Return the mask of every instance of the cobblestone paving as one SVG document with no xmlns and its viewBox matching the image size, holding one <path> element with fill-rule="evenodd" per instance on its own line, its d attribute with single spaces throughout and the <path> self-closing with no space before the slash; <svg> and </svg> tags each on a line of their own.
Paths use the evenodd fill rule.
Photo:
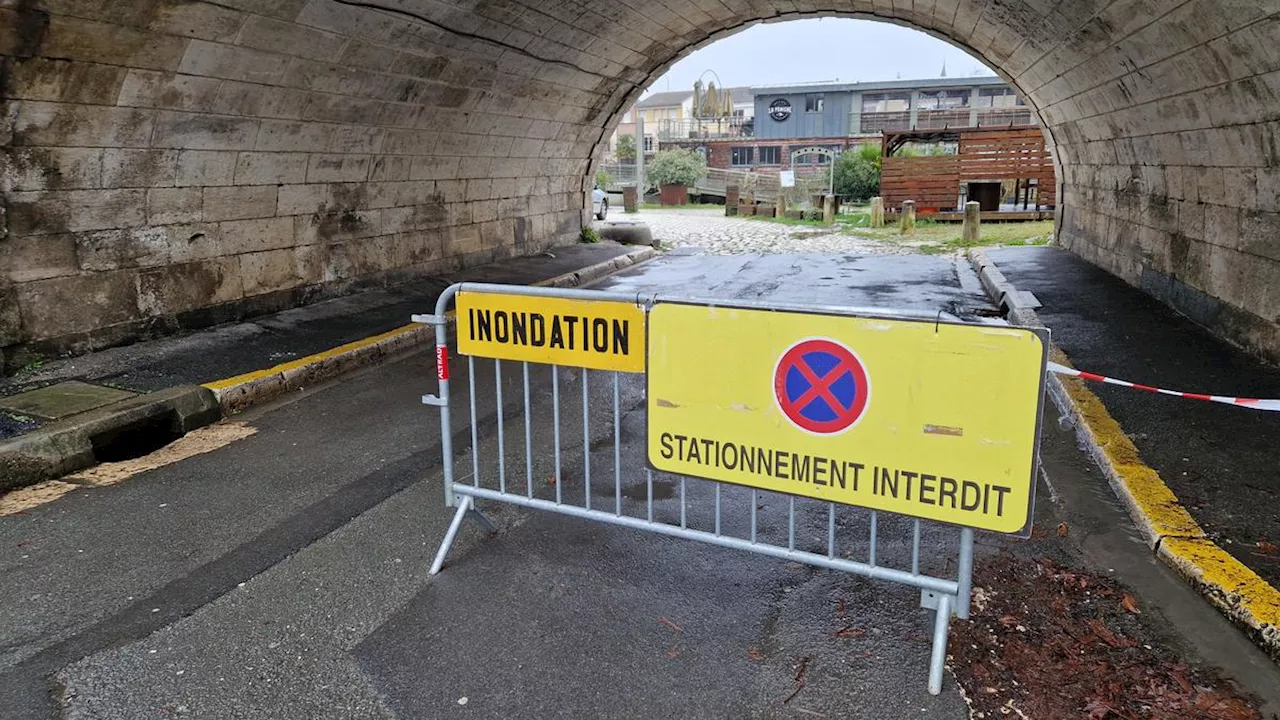
<svg viewBox="0 0 1280 720">
<path fill-rule="evenodd" d="M 614 221 L 637 220 L 648 224 L 655 238 L 666 246 L 695 248 L 706 254 L 797 253 L 909 254 L 911 249 L 809 226 L 788 225 L 760 220 L 725 216 L 720 209 L 642 210 L 634 215 L 617 214 L 609 218 Z"/>
</svg>

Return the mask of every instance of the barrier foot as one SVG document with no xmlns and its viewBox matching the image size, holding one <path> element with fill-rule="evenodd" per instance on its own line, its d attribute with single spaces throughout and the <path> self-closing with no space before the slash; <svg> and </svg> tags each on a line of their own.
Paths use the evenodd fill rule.
<svg viewBox="0 0 1280 720">
<path fill-rule="evenodd" d="M 431 567 L 429 571 L 429 575 L 435 575 L 439 573 L 444 563 L 447 554 L 465 517 L 472 508 L 473 500 L 471 496 L 465 496 L 457 503 L 457 509 Z"/>
<path fill-rule="evenodd" d="M 495 534 L 499 532 L 498 528 L 485 516 L 480 511 L 474 507 L 474 499 L 470 497 L 472 507 L 468 511 L 468 517 L 478 524 L 484 532 L 490 534 Z"/>
<path fill-rule="evenodd" d="M 949 623 L 952 612 L 952 597 L 948 595 L 943 595 L 938 598 L 935 620 L 928 686 L 929 694 L 936 695 L 941 693 L 945 659 L 948 641 Z"/>
</svg>

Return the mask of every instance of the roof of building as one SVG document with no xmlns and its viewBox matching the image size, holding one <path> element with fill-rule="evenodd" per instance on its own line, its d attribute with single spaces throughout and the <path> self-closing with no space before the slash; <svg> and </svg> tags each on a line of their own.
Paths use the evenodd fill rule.
<svg viewBox="0 0 1280 720">
<path fill-rule="evenodd" d="M 638 102 L 634 107 L 638 108 L 669 107 L 680 105 L 694 96 L 691 90 L 654 93 Z M 754 97 L 753 88 L 746 86 L 726 88 L 731 93 L 732 101 L 736 104 L 752 103 Z"/>
<path fill-rule="evenodd" d="M 655 93 L 644 99 L 636 103 L 635 108 L 668 107 L 680 105 L 693 96 L 692 90 L 687 90 L 683 91 L 675 91 Z"/>
<path fill-rule="evenodd" d="M 757 86 L 752 89 L 754 96 L 776 94 L 826 92 L 855 92 L 950 88 L 959 87 L 987 87 L 1007 85 L 1006 81 L 995 75 L 972 77 L 949 77 L 903 80 L 845 83 L 819 83 L 767 86 Z"/>
</svg>

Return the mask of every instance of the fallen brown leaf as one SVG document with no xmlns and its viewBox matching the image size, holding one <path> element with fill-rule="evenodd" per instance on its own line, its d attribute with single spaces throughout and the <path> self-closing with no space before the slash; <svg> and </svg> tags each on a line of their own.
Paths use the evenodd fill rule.
<svg viewBox="0 0 1280 720">
<path fill-rule="evenodd" d="M 1135 614 L 1142 614 L 1133 595 L 1126 593 L 1121 602 L 1122 607 L 1129 612 Z"/>
<path fill-rule="evenodd" d="M 553 476 L 549 476 L 546 482 L 548 486 L 554 486 L 557 482 L 555 477 Z"/>
<path fill-rule="evenodd" d="M 810 661 L 810 657 L 806 656 L 800 659 L 797 669 L 795 679 L 797 686 L 794 691 L 783 700 L 781 704 L 788 704 L 805 686 L 804 676 L 807 670 L 808 665 Z"/>
<path fill-rule="evenodd" d="M 843 618 L 845 615 L 845 604 L 843 598 L 837 600 L 837 607 L 836 612 L 837 616 Z"/>
<path fill-rule="evenodd" d="M 747 654 L 750 660 L 758 662 L 764 660 L 764 656 L 754 647 L 749 649 Z"/>
<path fill-rule="evenodd" d="M 1114 648 L 1120 648 L 1133 647 L 1138 643 L 1132 639 L 1115 633 L 1101 621 L 1095 618 L 1085 619 L 1085 624 L 1090 628 L 1098 639 L 1110 646 Z"/>
<path fill-rule="evenodd" d="M 795 680 L 803 684 L 805 674 L 811 658 L 807 656 L 801 658 L 800 662 L 797 666 L 797 671 L 795 676 Z"/>
<path fill-rule="evenodd" d="M 1060 522 L 1057 528 L 1057 533 L 1059 537 L 1066 537 L 1069 533 L 1069 528 L 1067 522 Z"/>
<path fill-rule="evenodd" d="M 659 617 L 658 620 L 661 623 L 669 627 L 678 632 L 682 632 L 683 631 L 682 627 L 665 617 Z"/>
<path fill-rule="evenodd" d="M 861 637 L 866 635 L 866 630 L 855 627 L 851 624 L 850 624 L 833 634 L 835 637 L 842 638 L 854 638 Z"/>
<path fill-rule="evenodd" d="M 668 658 L 673 659 L 677 658 L 680 654 L 674 649 L 670 649 L 666 654 Z"/>
<path fill-rule="evenodd" d="M 1256 545 L 1259 551 L 1265 554 L 1280 554 L 1280 546 L 1274 543 L 1265 540 L 1261 540 L 1256 543 Z"/>
</svg>

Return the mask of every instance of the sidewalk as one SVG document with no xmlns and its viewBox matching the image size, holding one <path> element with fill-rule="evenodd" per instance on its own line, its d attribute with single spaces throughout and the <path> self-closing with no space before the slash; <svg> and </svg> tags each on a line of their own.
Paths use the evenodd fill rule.
<svg viewBox="0 0 1280 720">
<path fill-rule="evenodd" d="M 1078 369 L 1162 388 L 1227 396 L 1280 398 L 1280 371 L 1233 347 L 1150 296 L 1065 251 L 1048 247 L 989 250 L 987 255 L 1018 289 L 1032 291 L 1044 305 L 1036 313 L 1052 331 L 1054 342 Z M 1280 415 L 1188 399 L 1176 398 L 1091 382 L 1087 389 L 1096 394 L 1138 450 L 1142 460 L 1155 471 L 1212 541 L 1274 587 L 1280 587 L 1280 478 L 1276 474 L 1276 448 L 1280 446 Z"/>
<path fill-rule="evenodd" d="M 359 293 L 195 333 L 124 346 L 74 358 L 56 360 L 0 380 L 0 491 L 36 482 L 103 460 L 101 450 L 113 432 L 156 437 L 155 443 L 164 444 L 166 433 L 177 435 L 258 402 L 406 350 L 429 339 L 429 328 L 409 325 L 412 313 L 432 313 L 439 293 L 453 282 L 469 281 L 570 286 L 586 282 L 653 256 L 654 250 L 608 243 L 563 246 L 536 256 L 514 258 L 443 277 Z M 126 438 L 146 451 L 147 437 Z M 21 395 L 46 388 L 41 394 Z"/>
</svg>

